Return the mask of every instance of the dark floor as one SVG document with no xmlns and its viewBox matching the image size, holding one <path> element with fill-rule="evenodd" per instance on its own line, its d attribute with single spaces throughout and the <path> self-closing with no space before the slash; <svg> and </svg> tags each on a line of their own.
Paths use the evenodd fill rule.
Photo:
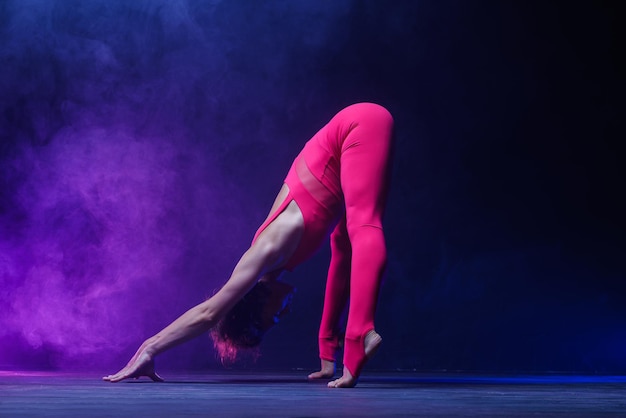
<svg viewBox="0 0 626 418">
<path fill-rule="evenodd" d="M 285 417 L 442 416 L 496 416 L 501 417 L 546 416 L 573 417 L 626 416 L 626 376 L 492 376 L 433 374 L 369 374 L 363 377 L 355 389 L 329 389 L 321 382 L 310 383 L 303 378 L 304 372 L 282 373 L 240 373 L 166 374 L 167 383 L 155 383 L 143 380 L 113 384 L 101 381 L 98 376 L 81 374 L 0 372 L 0 417 L 44 416 L 77 417 L 123 416 L 133 417 L 150 416 L 162 417 L 185 416 Z"/>
</svg>

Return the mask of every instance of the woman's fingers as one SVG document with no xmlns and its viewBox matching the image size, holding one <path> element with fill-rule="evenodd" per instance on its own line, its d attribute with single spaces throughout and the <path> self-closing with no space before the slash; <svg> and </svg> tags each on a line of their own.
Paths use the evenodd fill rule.
<svg viewBox="0 0 626 418">
<path fill-rule="evenodd" d="M 130 364 L 116 374 L 103 377 L 103 380 L 115 383 L 129 378 L 133 378 L 137 379 L 144 375 L 156 382 L 164 382 L 164 379 L 158 375 L 154 369 L 154 361 L 146 358 L 141 358 L 136 360 L 133 364 Z"/>
</svg>

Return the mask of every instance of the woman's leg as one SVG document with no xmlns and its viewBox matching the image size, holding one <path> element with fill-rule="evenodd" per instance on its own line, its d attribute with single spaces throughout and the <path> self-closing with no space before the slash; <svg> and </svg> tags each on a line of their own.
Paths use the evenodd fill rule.
<svg viewBox="0 0 626 418">
<path fill-rule="evenodd" d="M 378 105 L 370 104 L 360 104 L 347 108 L 354 112 L 354 126 L 344 141 L 341 159 L 341 184 L 345 199 L 346 213 L 346 224 L 352 250 L 350 285 L 350 300 L 344 352 L 344 373 L 341 378 L 328 384 L 332 387 L 349 387 L 354 386 L 364 364 L 381 342 L 380 336 L 374 332 L 374 317 L 380 284 L 386 260 L 386 248 L 382 225 L 382 218 L 387 192 L 393 121 L 388 111 Z"/>
<path fill-rule="evenodd" d="M 344 216 L 332 233 L 330 238 L 331 250 L 331 258 L 326 285 L 322 317 L 319 330 L 319 349 L 321 364 L 320 371 L 310 374 L 309 379 L 328 378 L 334 376 L 336 356 L 340 343 L 341 333 L 339 323 L 348 301 L 350 280 L 351 247 L 346 226 L 346 220 Z"/>
</svg>

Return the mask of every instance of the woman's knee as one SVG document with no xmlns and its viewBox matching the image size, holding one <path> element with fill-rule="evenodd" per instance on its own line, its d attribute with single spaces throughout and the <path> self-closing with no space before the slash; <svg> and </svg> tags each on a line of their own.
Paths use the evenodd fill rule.
<svg viewBox="0 0 626 418">
<path fill-rule="evenodd" d="M 386 259 L 386 247 L 384 233 L 382 226 L 374 224 L 366 224 L 352 225 L 348 224 L 348 232 L 351 244 L 353 250 L 364 250 L 373 255 L 381 255 Z"/>
</svg>

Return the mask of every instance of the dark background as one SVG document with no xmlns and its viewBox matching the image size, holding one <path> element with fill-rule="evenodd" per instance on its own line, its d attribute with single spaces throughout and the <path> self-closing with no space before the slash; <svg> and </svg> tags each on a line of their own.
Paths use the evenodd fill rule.
<svg viewBox="0 0 626 418">
<path fill-rule="evenodd" d="M 95 1 L 2 1 L 0 7 L 0 367 L 11 369 L 87 369 L 111 372 L 125 362 L 140 342 L 222 285 L 268 210 L 292 160 L 304 142 L 341 107 L 363 100 L 384 104 L 396 118 L 396 141 L 393 180 L 386 218 L 389 261 L 376 321 L 385 342 L 370 369 L 626 373 L 625 207 L 622 156 L 625 85 L 623 16 L 621 2 L 435 1 Z M 258 362 L 244 361 L 236 367 L 312 370 L 317 364 L 316 336 L 329 251 L 325 249 L 286 278 L 298 287 L 292 315 L 268 335 Z M 160 366 L 181 369 L 219 367 L 207 337 L 163 355 Z"/>
</svg>

